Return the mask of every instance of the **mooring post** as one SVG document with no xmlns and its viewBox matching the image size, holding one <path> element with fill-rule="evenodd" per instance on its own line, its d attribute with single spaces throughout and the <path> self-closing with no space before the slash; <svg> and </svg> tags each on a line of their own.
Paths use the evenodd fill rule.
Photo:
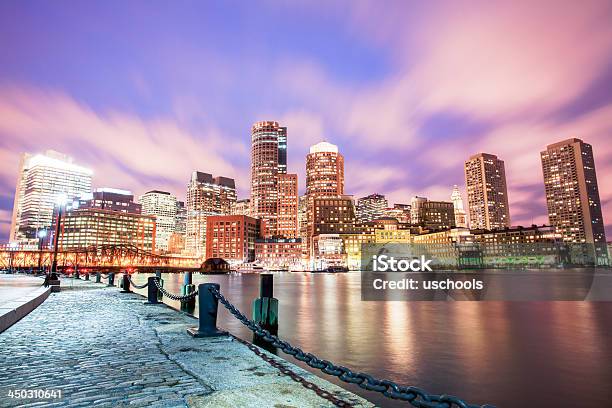
<svg viewBox="0 0 612 408">
<path fill-rule="evenodd" d="M 114 286 L 114 272 L 110 272 L 108 275 L 108 286 Z"/>
<path fill-rule="evenodd" d="M 79 274 L 78 267 L 76 264 L 74 267 L 74 279 L 80 279 Z"/>
<path fill-rule="evenodd" d="M 85 280 L 88 281 L 90 280 L 90 277 L 89 272 L 86 272 L 85 275 Z"/>
<path fill-rule="evenodd" d="M 125 272 L 122 277 L 122 289 L 121 293 L 132 293 L 132 291 L 130 289 L 130 285 L 129 274 L 126 272 Z"/>
<path fill-rule="evenodd" d="M 188 328 L 187 330 L 189 334 L 196 338 L 205 337 L 213 337 L 227 335 L 227 333 L 216 328 L 218 304 L 218 300 L 209 289 L 214 287 L 217 291 L 220 289 L 220 285 L 215 283 L 205 283 L 198 285 L 199 318 L 199 326 L 196 328 Z"/>
<path fill-rule="evenodd" d="M 260 274 L 260 297 L 253 301 L 253 320 L 259 324 L 262 328 L 267 330 L 272 334 L 276 335 L 278 332 L 278 300 L 273 297 L 273 274 Z"/>
<path fill-rule="evenodd" d="M 96 278 L 95 282 L 97 283 L 101 283 L 101 272 L 97 271 L 99 272 L 96 272 Z"/>
<path fill-rule="evenodd" d="M 193 282 L 192 271 L 186 271 L 184 274 L 184 280 L 181 292 L 182 296 L 192 293 L 195 289 L 195 286 L 191 283 Z M 195 296 L 194 296 L 186 300 L 181 300 L 181 310 L 187 312 L 192 312 L 195 308 Z"/>
<path fill-rule="evenodd" d="M 147 300 L 144 304 L 152 305 L 159 304 L 158 297 L 158 289 L 155 280 L 159 278 L 156 277 L 148 277 L 147 290 L 148 288 L 147 296 Z"/>
</svg>

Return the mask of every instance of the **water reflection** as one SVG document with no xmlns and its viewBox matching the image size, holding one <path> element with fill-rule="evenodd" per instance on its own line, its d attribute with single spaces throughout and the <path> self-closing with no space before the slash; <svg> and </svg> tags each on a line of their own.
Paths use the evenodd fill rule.
<svg viewBox="0 0 612 408">
<path fill-rule="evenodd" d="M 612 302 L 409 302 L 393 301 L 385 302 L 361 301 L 359 273 L 330 274 L 277 273 L 274 277 L 274 292 L 279 301 L 279 335 L 305 350 L 348 367 L 405 384 L 419 386 L 433 393 L 446 393 L 459 396 L 473 403 L 490 403 L 502 407 L 539 406 L 560 406 L 600 407 L 609 406 L 612 399 Z M 194 283 L 218 282 L 224 295 L 250 317 L 252 300 L 259 295 L 259 279 L 257 275 L 236 274 L 216 276 L 194 275 Z M 251 333 L 221 307 L 219 326 L 245 339 L 252 340 Z M 396 406 L 395 402 L 321 375 L 383 406 Z M 174 293 L 180 293 L 181 275 L 164 275 L 166 289 Z M 135 275 L 134 281 L 141 284 L 146 280 L 145 275 Z M 165 298 L 165 302 L 178 309 L 179 303 Z"/>
</svg>

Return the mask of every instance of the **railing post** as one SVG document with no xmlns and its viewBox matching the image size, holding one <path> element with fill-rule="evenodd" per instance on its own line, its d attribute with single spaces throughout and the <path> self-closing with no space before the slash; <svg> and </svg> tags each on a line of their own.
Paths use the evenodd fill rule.
<svg viewBox="0 0 612 408">
<path fill-rule="evenodd" d="M 278 300 L 273 297 L 273 274 L 260 274 L 260 297 L 253 301 L 253 320 L 259 324 L 262 328 L 267 330 L 274 335 L 278 334 Z M 256 335 L 255 340 L 258 340 Z"/>
<path fill-rule="evenodd" d="M 114 272 L 109 272 L 108 277 L 108 286 L 114 286 Z"/>
<path fill-rule="evenodd" d="M 132 293 L 132 291 L 130 289 L 130 284 L 129 275 L 127 272 L 123 274 L 122 279 L 122 289 L 121 293 Z"/>
<path fill-rule="evenodd" d="M 193 282 L 192 271 L 188 271 L 184 273 L 184 281 L 181 292 L 182 296 L 192 293 L 195 289 L 195 286 L 191 283 Z M 180 305 L 181 303 L 181 310 L 187 312 L 192 312 L 195 308 L 195 296 L 194 296 L 186 300 L 181 300 Z"/>
<path fill-rule="evenodd" d="M 227 335 L 227 332 L 221 331 L 216 327 L 218 304 L 218 300 L 208 288 L 214 288 L 219 291 L 220 285 L 215 283 L 206 283 L 198 285 L 199 318 L 199 326 L 196 328 L 188 328 L 187 330 L 189 334 L 196 338 L 205 337 L 213 337 Z"/>
<path fill-rule="evenodd" d="M 101 272 L 97 271 L 99 272 L 96 272 L 96 278 L 95 282 L 97 283 L 101 283 Z"/>
<path fill-rule="evenodd" d="M 153 305 L 161 303 L 158 300 L 158 289 L 156 285 L 155 281 L 158 277 L 148 277 L 148 282 L 147 287 L 148 291 L 147 302 L 144 303 L 146 304 Z"/>
</svg>

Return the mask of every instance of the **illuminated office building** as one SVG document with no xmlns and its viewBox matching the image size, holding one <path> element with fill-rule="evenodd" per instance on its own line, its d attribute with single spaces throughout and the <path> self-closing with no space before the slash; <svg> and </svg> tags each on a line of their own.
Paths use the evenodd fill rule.
<svg viewBox="0 0 612 408">
<path fill-rule="evenodd" d="M 10 234 L 10 240 L 24 242 L 31 240 L 38 241 L 37 235 L 40 230 L 47 230 L 51 227 L 54 208 L 60 197 L 69 198 L 92 192 L 92 170 L 75 164 L 72 158 L 54 151 L 48 151 L 44 154 L 33 155 L 26 153 L 22 155 L 16 187 Z"/>
<path fill-rule="evenodd" d="M 605 248 L 606 240 L 592 146 L 579 139 L 573 138 L 549 145 L 546 150 L 540 153 L 542 165 L 547 203 L 549 221 L 565 242 L 594 244 L 599 264 L 606 264 L 608 259 Z"/>
<path fill-rule="evenodd" d="M 250 204 L 251 200 L 247 198 L 248 199 L 245 199 L 237 200 L 232 210 L 232 215 L 242 215 L 251 216 L 251 211 Z"/>
<path fill-rule="evenodd" d="M 170 238 L 175 231 L 176 227 L 177 205 L 177 200 L 175 196 L 165 191 L 152 190 L 139 197 L 139 202 L 142 207 L 142 214 L 155 216 L 156 222 L 156 227 L 155 248 L 157 252 L 167 252 Z"/>
<path fill-rule="evenodd" d="M 384 195 L 378 194 L 372 194 L 358 199 L 356 205 L 356 217 L 358 222 L 370 222 L 376 219 L 384 216 L 388 206 L 388 202 Z"/>
<path fill-rule="evenodd" d="M 510 227 L 510 221 L 507 188 L 504 162 L 494 155 L 485 153 L 480 153 L 470 157 L 465 163 L 465 175 L 468 201 L 469 217 L 472 228 L 489 230 Z"/>
<path fill-rule="evenodd" d="M 255 261 L 255 240 L 261 236 L 261 220 L 242 215 L 225 215 L 223 216 L 209 216 L 207 220 L 206 258 L 222 258 L 231 264 L 236 265 Z"/>
<path fill-rule="evenodd" d="M 290 238 L 296 238 L 299 236 L 298 225 L 298 203 L 299 199 L 298 192 L 298 179 L 297 174 L 278 174 L 278 186 L 277 223 L 277 228 L 276 235 L 281 237 Z"/>
<path fill-rule="evenodd" d="M 188 254 L 194 255 L 200 257 L 205 255 L 206 245 L 205 246 L 206 238 L 207 218 L 210 216 L 230 214 L 233 207 L 236 201 L 236 191 L 234 179 L 218 176 L 214 178 L 211 174 L 195 171 L 193 173 L 187 189 L 187 219 L 185 245 L 185 249 Z"/>
<path fill-rule="evenodd" d="M 463 201 L 461 193 L 457 185 L 454 186 L 451 196 L 451 201 L 453 202 L 455 215 L 455 224 L 457 228 L 467 228 L 468 224 L 467 223 L 467 217 L 466 213 L 464 209 Z"/>
</svg>

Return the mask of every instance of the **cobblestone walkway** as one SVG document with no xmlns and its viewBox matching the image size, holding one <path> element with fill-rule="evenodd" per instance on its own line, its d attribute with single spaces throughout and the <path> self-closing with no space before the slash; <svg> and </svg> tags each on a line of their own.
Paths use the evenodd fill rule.
<svg viewBox="0 0 612 408">
<path fill-rule="evenodd" d="M 239 342 L 228 336 L 193 340 L 186 332 L 186 327 L 198 325 L 195 319 L 162 305 L 144 305 L 144 297 L 134 294 L 122 294 L 115 288 L 89 282 L 67 279 L 62 282 L 62 292 L 54 293 L 39 307 L 0 335 L 0 407 L 53 407 L 57 406 L 84 407 L 191 407 L 195 408 L 274 407 L 333 407 L 332 403 L 273 367 Z M 270 357 L 292 368 L 301 378 L 356 407 L 372 407 L 371 403 L 267 352 Z M 10 392 L 18 396 L 23 390 L 61 392 L 61 398 L 28 399 L 11 397 Z"/>
<path fill-rule="evenodd" d="M 115 289 L 68 290 L 55 294 L 29 315 L 0 335 L 0 406 L 91 406 L 140 406 L 187 407 L 186 396 L 209 394 L 212 390 L 167 357 L 160 347 L 160 340 L 151 325 L 179 314 L 167 308 L 144 305 L 142 298 L 135 295 L 118 295 Z M 9 390 L 61 390 L 63 398 L 30 400 L 9 398 Z M 155 319 L 150 318 L 153 311 Z"/>
</svg>

